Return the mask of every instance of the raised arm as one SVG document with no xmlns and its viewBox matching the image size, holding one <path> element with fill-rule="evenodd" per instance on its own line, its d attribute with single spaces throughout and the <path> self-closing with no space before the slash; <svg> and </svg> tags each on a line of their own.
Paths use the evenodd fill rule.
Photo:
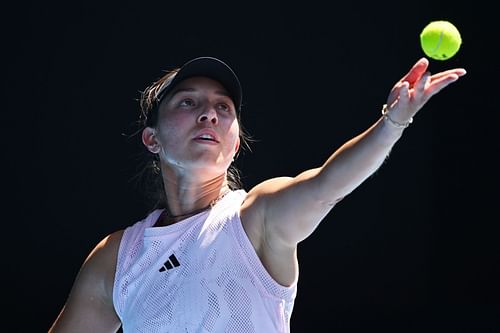
<svg viewBox="0 0 500 333">
<path fill-rule="evenodd" d="M 261 183 L 248 193 L 247 205 L 257 207 L 258 214 L 263 222 L 262 231 L 265 235 L 266 241 L 271 243 L 270 247 L 288 246 L 291 248 L 311 234 L 325 216 L 337 202 L 350 193 L 378 169 L 402 134 L 406 126 L 427 101 L 434 95 L 466 73 L 461 67 L 431 75 L 427 70 L 429 61 L 422 57 L 405 76 L 394 85 L 388 97 L 384 116 L 380 117 L 370 128 L 347 142 L 334 152 L 326 162 L 319 168 L 308 170 L 293 178 L 277 178 Z"/>
<path fill-rule="evenodd" d="M 114 269 L 116 265 L 116 258 L 120 239 L 123 232 L 119 231 L 103 239 L 93 250 L 83 264 L 78 274 L 66 303 L 48 333 L 66 333 L 93 332 L 97 333 L 112 332 L 117 332 L 121 324 L 114 310 L 112 299 L 112 295 L 114 275 Z"/>
</svg>

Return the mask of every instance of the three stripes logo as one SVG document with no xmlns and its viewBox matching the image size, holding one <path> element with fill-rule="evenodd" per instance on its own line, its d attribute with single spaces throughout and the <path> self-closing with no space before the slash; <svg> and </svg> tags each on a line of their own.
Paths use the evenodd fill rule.
<svg viewBox="0 0 500 333">
<path fill-rule="evenodd" d="M 172 268 L 177 267 L 181 265 L 173 253 L 169 258 L 163 265 L 159 270 L 159 272 L 163 272 L 167 270 L 174 269 Z"/>
</svg>

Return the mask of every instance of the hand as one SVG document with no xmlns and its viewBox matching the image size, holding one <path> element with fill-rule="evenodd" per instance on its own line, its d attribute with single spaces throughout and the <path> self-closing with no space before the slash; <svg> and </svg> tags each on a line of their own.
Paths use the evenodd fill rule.
<svg viewBox="0 0 500 333">
<path fill-rule="evenodd" d="M 466 74 L 465 69 L 461 68 L 452 69 L 432 75 L 427 70 L 429 62 L 426 58 L 420 58 L 405 76 L 395 84 L 390 93 L 387 100 L 387 104 L 391 119 L 399 123 L 405 123 L 416 114 L 431 97 L 456 80 L 460 77 Z"/>
</svg>

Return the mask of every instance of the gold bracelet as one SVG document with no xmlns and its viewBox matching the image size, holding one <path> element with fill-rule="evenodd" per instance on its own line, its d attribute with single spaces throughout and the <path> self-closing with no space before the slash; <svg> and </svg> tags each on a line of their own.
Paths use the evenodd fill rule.
<svg viewBox="0 0 500 333">
<path fill-rule="evenodd" d="M 394 126 L 398 128 L 406 128 L 413 122 L 413 118 L 410 118 L 407 122 L 403 124 L 395 121 L 389 117 L 388 113 L 387 104 L 384 104 L 382 109 L 381 111 L 383 116 L 385 120 L 387 120 Z"/>
</svg>

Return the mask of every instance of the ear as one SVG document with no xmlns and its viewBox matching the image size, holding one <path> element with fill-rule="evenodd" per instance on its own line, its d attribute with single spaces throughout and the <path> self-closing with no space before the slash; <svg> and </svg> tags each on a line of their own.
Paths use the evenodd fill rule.
<svg viewBox="0 0 500 333">
<path fill-rule="evenodd" d="M 157 140 L 156 135 L 156 131 L 155 129 L 150 127 L 145 127 L 142 133 L 142 141 L 143 143 L 150 152 L 155 154 L 159 153 L 160 149 L 160 146 Z"/>
</svg>

